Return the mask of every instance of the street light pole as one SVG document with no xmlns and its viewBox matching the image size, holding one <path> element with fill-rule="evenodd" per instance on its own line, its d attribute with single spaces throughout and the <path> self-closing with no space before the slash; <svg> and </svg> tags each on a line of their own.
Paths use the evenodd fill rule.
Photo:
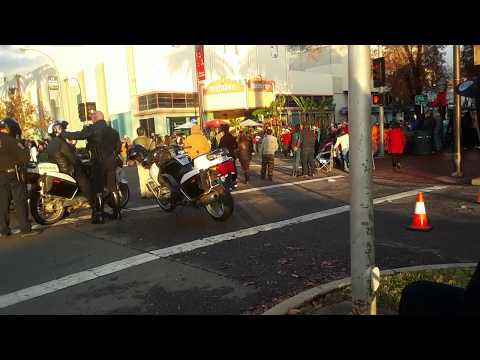
<svg viewBox="0 0 480 360">
<path fill-rule="evenodd" d="M 378 269 L 374 268 L 374 223 L 372 193 L 372 151 L 370 124 L 371 100 L 371 67 L 370 50 L 368 45 L 348 45 L 349 85 L 348 102 L 350 126 L 350 170 L 351 174 L 350 227 L 352 295 L 352 311 L 354 315 L 376 315 L 376 305 L 372 282 L 372 276 Z"/>
<path fill-rule="evenodd" d="M 24 52 L 30 51 L 37 52 L 48 58 L 52 63 L 56 72 L 59 89 L 57 90 L 59 91 L 60 107 L 62 115 L 64 115 L 64 103 L 62 95 L 62 91 L 60 87 L 60 73 L 56 64 L 56 63 L 52 57 L 46 53 L 40 50 L 31 48 L 20 48 L 20 51 Z"/>
<path fill-rule="evenodd" d="M 384 105 L 385 101 L 384 96 L 384 88 L 382 85 L 380 88 L 380 94 L 382 101 L 379 108 L 379 118 L 380 122 L 379 129 L 380 134 L 379 145 L 379 152 L 378 156 L 380 157 L 384 157 Z M 383 51 L 380 50 L 381 49 L 383 45 L 379 45 L 379 58 L 383 55 Z"/>
<path fill-rule="evenodd" d="M 455 155 L 454 160 L 455 172 L 451 175 L 459 178 L 463 176 L 462 170 L 461 157 L 461 99 L 460 95 L 456 94 L 454 96 L 455 113 L 454 118 L 454 139 Z M 453 63 L 454 69 L 454 89 L 460 82 L 460 45 L 453 45 L 453 55 L 454 59 Z"/>
</svg>

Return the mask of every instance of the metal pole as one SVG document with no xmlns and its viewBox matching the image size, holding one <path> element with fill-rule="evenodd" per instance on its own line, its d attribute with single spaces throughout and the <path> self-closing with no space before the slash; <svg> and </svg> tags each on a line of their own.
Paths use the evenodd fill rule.
<svg viewBox="0 0 480 360">
<path fill-rule="evenodd" d="M 461 97 L 455 93 L 454 97 L 455 111 L 454 120 L 455 118 L 454 127 L 454 137 L 455 155 L 454 160 L 455 172 L 451 175 L 459 178 L 463 176 L 462 170 L 461 157 Z M 453 46 L 454 57 L 453 61 L 454 69 L 454 88 L 458 85 L 460 81 L 460 47 L 458 44 Z"/>
<path fill-rule="evenodd" d="M 380 137 L 379 152 L 378 156 L 380 157 L 384 157 L 384 135 L 383 137 L 384 131 L 384 108 L 383 101 L 384 87 L 380 87 L 380 95 L 382 99 L 382 103 L 379 108 L 379 116 L 380 124 L 379 129 Z"/>
<path fill-rule="evenodd" d="M 352 304 L 352 311 L 354 315 L 376 315 L 376 304 L 372 286 L 372 272 L 374 265 L 374 226 L 372 192 L 372 150 L 370 124 L 371 100 L 371 68 L 370 51 L 368 45 L 349 45 L 348 50 L 349 78 L 349 96 L 348 103 L 350 123 L 350 152 L 351 192 L 350 232 L 351 254 Z"/>
</svg>

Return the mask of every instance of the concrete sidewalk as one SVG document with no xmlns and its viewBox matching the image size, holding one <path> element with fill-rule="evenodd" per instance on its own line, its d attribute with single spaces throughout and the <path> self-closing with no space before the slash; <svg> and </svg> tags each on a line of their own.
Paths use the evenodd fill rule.
<svg viewBox="0 0 480 360">
<path fill-rule="evenodd" d="M 417 183 L 437 183 L 460 184 L 470 185 L 473 178 L 480 177 L 480 150 L 475 149 L 462 152 L 462 162 L 464 177 L 458 179 L 451 176 L 454 171 L 454 153 L 448 152 L 444 152 L 428 155 L 406 155 L 401 158 L 401 169 L 393 169 L 392 165 L 391 158 L 388 154 L 383 158 L 375 157 L 375 170 L 373 174 L 375 178 L 392 180 L 404 183 L 412 182 Z"/>
</svg>

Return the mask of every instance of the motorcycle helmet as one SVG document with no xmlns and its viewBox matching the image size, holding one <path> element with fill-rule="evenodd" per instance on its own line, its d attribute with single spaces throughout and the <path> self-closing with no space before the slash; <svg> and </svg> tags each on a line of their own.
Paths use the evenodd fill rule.
<svg viewBox="0 0 480 360">
<path fill-rule="evenodd" d="M 18 123 L 15 119 L 11 118 L 4 118 L 4 119 L 0 121 L 0 129 L 4 130 L 9 135 L 17 139 L 21 139 L 22 131 Z"/>
<path fill-rule="evenodd" d="M 143 145 L 135 144 L 129 149 L 128 154 L 128 159 L 136 161 L 141 162 L 147 157 L 148 153 L 148 152 Z"/>
<path fill-rule="evenodd" d="M 47 129 L 49 135 L 53 137 L 58 136 L 63 132 L 64 128 L 61 122 L 57 121 L 54 121 L 49 125 L 48 130 Z"/>
</svg>

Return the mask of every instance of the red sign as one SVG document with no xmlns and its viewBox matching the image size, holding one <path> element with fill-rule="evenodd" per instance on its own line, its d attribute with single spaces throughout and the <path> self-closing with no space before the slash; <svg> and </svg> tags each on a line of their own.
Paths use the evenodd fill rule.
<svg viewBox="0 0 480 360">
<path fill-rule="evenodd" d="M 197 78 L 200 82 L 201 81 L 205 80 L 205 73 L 204 52 L 204 46 L 202 45 L 196 45 L 195 48 L 195 56 L 196 64 Z"/>
</svg>

